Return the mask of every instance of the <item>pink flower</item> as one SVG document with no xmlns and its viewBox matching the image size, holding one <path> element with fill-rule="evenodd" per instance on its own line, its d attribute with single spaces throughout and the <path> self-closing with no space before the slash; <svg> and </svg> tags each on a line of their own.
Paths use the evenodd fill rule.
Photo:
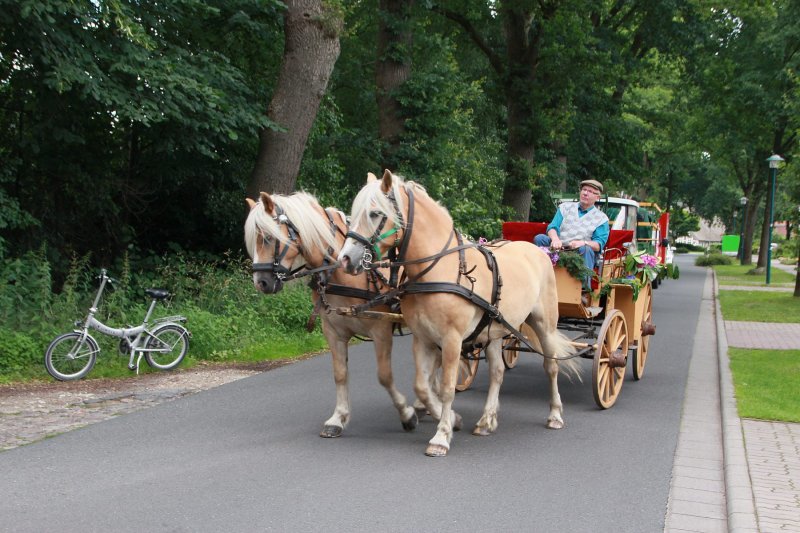
<svg viewBox="0 0 800 533">
<path fill-rule="evenodd" d="M 653 268 L 658 266 L 659 262 L 658 258 L 651 255 L 645 254 L 641 256 L 641 258 L 644 266 Z"/>
<path fill-rule="evenodd" d="M 556 265 L 557 264 L 559 259 L 559 255 L 557 251 L 550 250 L 548 247 L 540 246 L 540 249 L 547 253 L 551 261 L 552 265 Z"/>
<path fill-rule="evenodd" d="M 482 237 L 479 237 L 478 241 L 478 245 L 481 246 L 485 245 L 489 242 L 486 238 Z"/>
</svg>

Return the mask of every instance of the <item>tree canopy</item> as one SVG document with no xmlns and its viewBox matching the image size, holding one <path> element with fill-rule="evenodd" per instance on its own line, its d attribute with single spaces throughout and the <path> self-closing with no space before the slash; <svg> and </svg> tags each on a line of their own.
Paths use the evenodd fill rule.
<svg viewBox="0 0 800 533">
<path fill-rule="evenodd" d="M 362 0 L 354 3 L 331 0 L 169 0 L 145 3 L 128 0 L 0 0 L 0 260 L 44 246 L 53 264 L 65 266 L 73 254 L 91 254 L 99 264 L 127 255 L 139 260 L 173 250 L 215 255 L 240 248 L 245 195 L 258 187 L 289 183 L 318 195 L 324 203 L 346 209 L 369 171 L 379 174 L 385 167 L 421 183 L 450 210 L 460 228 L 473 236 L 498 237 L 502 220 L 552 217 L 551 192 L 576 189 L 578 181 L 590 176 L 602 180 L 611 192 L 655 201 L 668 209 L 687 208 L 694 215 L 728 221 L 742 216 L 741 197 L 747 197 L 747 228 L 763 225 L 767 188 L 767 156 L 777 152 L 788 161 L 779 174 L 777 204 L 789 220 L 800 199 L 795 155 L 800 124 L 800 2 L 796 0 L 705 2 L 690 0 L 587 2 L 583 0 Z M 332 68 L 323 84 L 324 68 L 304 79 L 308 57 L 292 55 L 295 37 L 310 29 L 331 42 L 327 53 L 309 56 Z M 274 113 L 278 101 L 300 103 L 302 112 Z M 290 149 L 273 141 L 288 136 L 298 140 Z M 306 26 L 294 26 L 294 12 Z"/>
</svg>

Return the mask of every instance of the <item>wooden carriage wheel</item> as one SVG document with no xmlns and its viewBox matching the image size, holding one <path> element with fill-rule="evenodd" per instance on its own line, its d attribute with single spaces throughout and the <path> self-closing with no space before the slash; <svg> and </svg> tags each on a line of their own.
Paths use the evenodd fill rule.
<svg viewBox="0 0 800 533">
<path fill-rule="evenodd" d="M 597 344 L 594 356 L 592 373 L 594 398 L 598 406 L 604 410 L 614 405 L 623 384 L 628 348 L 628 337 L 627 326 L 624 315 L 617 309 L 612 309 L 606 316 L 597 339 Z"/>
<path fill-rule="evenodd" d="M 530 349 L 525 346 L 513 335 L 509 335 L 503 339 L 502 348 L 502 357 L 506 369 L 511 369 L 515 367 L 518 362 L 520 352 L 518 348 L 522 347 L 524 351 L 530 352 Z M 526 338 L 530 342 L 534 339 L 536 335 L 532 329 L 527 323 L 522 323 L 518 329 Z M 508 349 L 510 348 L 517 348 L 515 349 Z"/>
<path fill-rule="evenodd" d="M 513 336 L 508 336 L 503 339 L 502 346 L 502 358 L 506 369 L 511 369 L 515 367 L 518 361 L 519 355 L 519 351 L 515 348 L 519 348 L 520 344 L 521 344 L 519 340 Z"/>
<path fill-rule="evenodd" d="M 633 351 L 633 356 L 632 367 L 634 380 L 640 380 L 643 376 L 649 347 L 650 331 L 652 327 L 652 289 L 650 284 L 647 284 L 640 290 L 639 297 L 644 299 L 642 318 L 637 346 Z"/>
<path fill-rule="evenodd" d="M 457 392 L 462 392 L 468 389 L 471 385 L 476 375 L 479 364 L 479 357 L 481 352 L 481 348 L 476 348 L 472 353 L 470 358 L 467 358 L 462 355 L 459 361 L 457 380 L 455 388 Z"/>
</svg>

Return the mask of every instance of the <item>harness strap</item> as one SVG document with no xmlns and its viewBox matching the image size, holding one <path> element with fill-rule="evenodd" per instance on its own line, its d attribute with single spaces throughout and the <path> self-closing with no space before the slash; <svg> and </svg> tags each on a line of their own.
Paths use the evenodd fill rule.
<svg viewBox="0 0 800 533">
<path fill-rule="evenodd" d="M 405 189 L 408 197 L 408 219 L 405 228 L 402 243 L 397 258 L 401 262 L 405 259 L 413 228 L 414 213 L 415 205 L 413 188 L 406 185 Z M 400 264 L 396 263 L 390 267 L 390 271 L 389 286 L 394 287 L 398 286 L 398 279 Z M 394 201 L 396 208 L 397 208 L 396 198 Z M 402 216 L 399 212 L 398 207 L 398 214 Z"/>
<path fill-rule="evenodd" d="M 458 295 L 466 299 L 472 303 L 486 311 L 484 317 L 488 316 L 490 319 L 498 322 L 506 328 L 530 350 L 535 353 L 539 353 L 526 339 L 524 335 L 507 321 L 500 313 L 499 309 L 478 295 L 464 287 L 451 282 L 416 282 L 406 287 L 407 293 L 440 293 L 444 292 Z M 468 339 L 463 342 L 472 342 Z M 565 359 L 557 357 L 553 359 Z"/>
<path fill-rule="evenodd" d="M 363 300 L 371 300 L 381 293 L 371 291 L 368 289 L 361 289 L 342 285 L 330 284 L 325 284 L 325 293 L 333 295 L 362 299 Z"/>
</svg>

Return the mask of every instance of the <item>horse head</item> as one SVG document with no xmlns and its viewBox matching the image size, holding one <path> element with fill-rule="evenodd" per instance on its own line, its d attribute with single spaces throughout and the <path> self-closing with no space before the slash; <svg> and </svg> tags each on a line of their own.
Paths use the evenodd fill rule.
<svg viewBox="0 0 800 533">
<path fill-rule="evenodd" d="M 382 260 L 389 250 L 399 246 L 405 229 L 403 197 L 402 190 L 403 180 L 386 169 L 381 180 L 369 172 L 367 182 L 355 198 L 352 207 L 350 228 L 347 234 L 347 238 L 338 258 L 343 268 L 347 273 L 355 275 L 370 267 L 373 259 Z"/>
<path fill-rule="evenodd" d="M 246 200 L 250 210 L 245 226 L 245 237 L 247 248 L 253 262 L 253 281 L 256 288 L 264 294 L 273 294 L 281 290 L 285 279 L 291 273 L 295 261 L 300 255 L 299 235 L 294 225 L 269 194 L 261 191 L 258 203 L 248 198 Z"/>
</svg>

